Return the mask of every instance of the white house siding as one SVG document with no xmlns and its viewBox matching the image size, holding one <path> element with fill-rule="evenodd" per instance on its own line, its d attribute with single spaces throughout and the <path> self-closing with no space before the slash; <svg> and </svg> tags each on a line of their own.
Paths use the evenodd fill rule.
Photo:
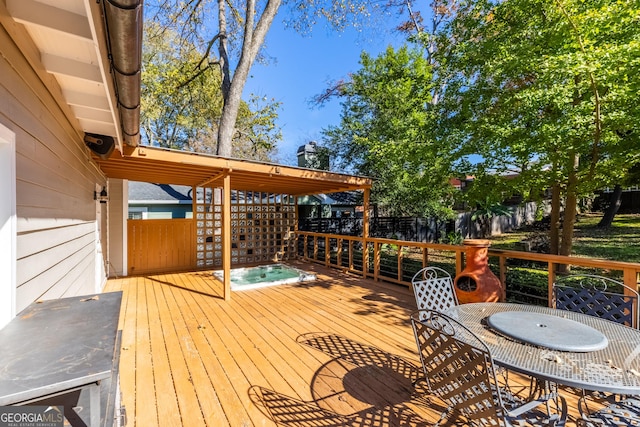
<svg viewBox="0 0 640 427">
<path fill-rule="evenodd" d="M 109 234 L 108 238 L 109 243 L 108 254 L 109 263 L 108 276 L 113 277 L 122 276 L 126 275 L 126 250 L 124 252 L 127 226 L 125 219 L 127 217 L 128 205 L 128 196 L 127 185 L 128 181 L 115 179 L 109 179 L 109 201 L 108 205 L 109 213 Z"/>
<path fill-rule="evenodd" d="M 15 197 L 15 134 L 0 123 L 0 328 L 7 324 L 15 315 L 16 250 L 16 226 Z"/>
<path fill-rule="evenodd" d="M 83 136 L 76 123 L 71 123 L 59 103 L 61 99 L 60 90 L 52 76 L 32 67 L 38 67 L 39 55 L 22 27 L 5 17 L 0 17 L 0 122 L 16 134 L 16 213 L 17 219 L 16 310 L 19 311 L 35 300 L 87 294 L 100 290 L 96 278 L 96 203 L 93 199 L 95 185 L 106 185 L 106 180 L 91 159 L 90 153 L 83 143 Z M 20 50 L 27 52 L 28 59 Z"/>
</svg>

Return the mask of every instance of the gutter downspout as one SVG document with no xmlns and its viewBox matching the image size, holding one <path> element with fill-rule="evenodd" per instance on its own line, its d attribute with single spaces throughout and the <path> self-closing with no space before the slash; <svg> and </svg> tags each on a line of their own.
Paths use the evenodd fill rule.
<svg viewBox="0 0 640 427">
<path fill-rule="evenodd" d="M 110 64 L 115 84 L 116 94 L 124 141 L 126 144 L 134 147 L 138 145 L 140 140 L 140 114 L 141 80 L 142 41 L 143 11 L 142 4 L 143 0 L 102 0 L 104 13 Z"/>
</svg>

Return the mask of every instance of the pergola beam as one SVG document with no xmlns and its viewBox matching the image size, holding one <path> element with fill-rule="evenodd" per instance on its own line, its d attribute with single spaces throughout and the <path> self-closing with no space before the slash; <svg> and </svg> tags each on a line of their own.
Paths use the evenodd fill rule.
<svg viewBox="0 0 640 427">
<path fill-rule="evenodd" d="M 230 170 L 225 171 L 227 172 L 221 172 L 214 175 L 210 178 L 196 185 L 198 187 L 204 187 L 226 177 L 230 171 Z"/>
<path fill-rule="evenodd" d="M 222 178 L 226 170 L 230 172 L 232 190 L 254 191 L 295 195 L 306 195 L 337 192 L 370 188 L 372 184 L 371 178 L 260 162 L 247 161 L 216 156 L 151 147 L 141 146 L 135 148 L 126 147 L 123 153 L 116 151 L 106 160 L 94 155 L 94 159 L 107 177 L 157 183 L 196 186 L 204 186 Z"/>
</svg>

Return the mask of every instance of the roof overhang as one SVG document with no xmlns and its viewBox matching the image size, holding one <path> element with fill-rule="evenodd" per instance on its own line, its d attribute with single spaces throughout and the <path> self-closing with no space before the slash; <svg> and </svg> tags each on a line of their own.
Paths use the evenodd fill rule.
<svg viewBox="0 0 640 427">
<path fill-rule="evenodd" d="M 230 176 L 232 190 L 255 191 L 295 195 L 305 195 L 367 189 L 371 187 L 372 182 L 371 178 L 318 170 L 293 167 L 267 163 L 225 158 L 217 156 L 152 147 L 140 146 L 124 148 L 124 155 L 116 150 L 107 160 L 94 156 L 95 161 L 108 178 L 123 179 L 161 184 L 171 184 L 214 187 L 221 186 L 224 178 Z"/>
<path fill-rule="evenodd" d="M 0 4 L 3 20 L 8 16 L 19 25 L 13 31 L 13 36 L 34 68 L 43 74 L 43 81 L 52 75 L 59 87 L 55 94 L 72 124 L 85 133 L 113 138 L 120 150 L 126 144 L 136 146 L 139 140 L 140 77 L 142 32 L 142 0 L 97 1 L 93 0 L 5 0 L 6 9 Z"/>
</svg>

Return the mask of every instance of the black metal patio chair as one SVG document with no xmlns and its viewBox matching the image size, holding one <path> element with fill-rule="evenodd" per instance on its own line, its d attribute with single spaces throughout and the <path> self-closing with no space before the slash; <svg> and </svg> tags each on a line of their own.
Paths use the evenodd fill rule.
<svg viewBox="0 0 640 427">
<path fill-rule="evenodd" d="M 636 398 L 629 398 L 619 401 L 610 401 L 605 405 L 594 409 L 594 406 L 599 405 L 594 403 L 587 397 L 584 396 L 579 400 L 578 407 L 581 417 L 577 422 L 577 426 L 588 427 L 619 427 L 640 426 L 640 401 Z"/>
<path fill-rule="evenodd" d="M 566 401 L 555 393 L 534 397 L 529 400 L 516 402 L 505 402 L 507 394 L 499 386 L 492 357 L 488 348 L 475 334 L 454 319 L 435 310 L 420 310 L 411 315 L 411 321 L 425 377 L 429 391 L 444 401 L 448 406 L 448 411 L 442 414 L 441 422 L 445 420 L 454 409 L 465 418 L 471 426 L 499 426 L 506 427 L 519 425 L 554 426 L 563 426 L 566 420 L 567 412 Z"/>
<path fill-rule="evenodd" d="M 586 274 L 573 274 L 557 279 L 553 286 L 553 306 L 558 309 L 573 311 L 590 315 L 617 322 L 632 327 L 637 327 L 638 307 L 638 292 L 618 281 L 606 277 Z"/>
</svg>

